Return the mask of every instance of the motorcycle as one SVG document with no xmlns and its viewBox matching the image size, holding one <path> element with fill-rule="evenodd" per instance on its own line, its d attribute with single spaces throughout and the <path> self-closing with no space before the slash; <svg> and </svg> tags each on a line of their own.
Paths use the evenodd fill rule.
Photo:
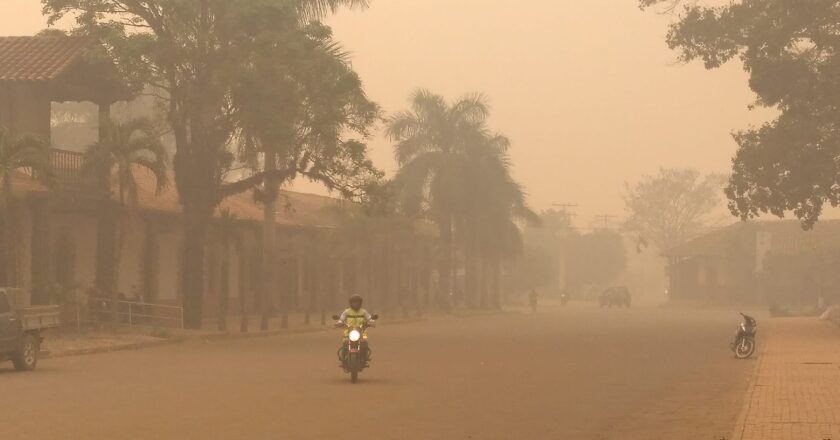
<svg viewBox="0 0 840 440">
<path fill-rule="evenodd" d="M 378 315 L 372 315 L 370 320 L 361 327 L 350 327 L 339 321 L 340 316 L 335 315 L 331 318 L 338 321 L 335 325 L 336 328 L 347 328 L 348 332 L 338 352 L 338 356 L 341 363 L 340 367 L 347 373 L 351 374 L 351 383 L 355 384 L 358 380 L 358 374 L 363 370 L 369 366 L 368 361 L 370 357 L 370 350 L 367 344 L 367 329 L 375 326 Z"/>
<path fill-rule="evenodd" d="M 734 341 L 730 345 L 731 350 L 735 353 L 735 357 L 739 359 L 748 359 L 754 352 L 756 347 L 755 338 L 757 324 L 755 319 L 750 316 L 740 313 L 744 320 L 738 327 L 736 332 Z"/>
<path fill-rule="evenodd" d="M 560 299 L 561 304 L 562 306 L 566 306 L 569 301 L 567 294 L 563 293 L 565 294 L 561 294 Z"/>
</svg>

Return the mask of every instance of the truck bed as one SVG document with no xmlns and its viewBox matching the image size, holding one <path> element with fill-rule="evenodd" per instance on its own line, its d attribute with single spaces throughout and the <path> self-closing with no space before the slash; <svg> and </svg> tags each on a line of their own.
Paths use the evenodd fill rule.
<svg viewBox="0 0 840 440">
<path fill-rule="evenodd" d="M 37 330 L 56 327 L 60 327 L 60 306 L 32 306 L 17 309 L 16 312 L 22 327 L 23 331 Z"/>
</svg>

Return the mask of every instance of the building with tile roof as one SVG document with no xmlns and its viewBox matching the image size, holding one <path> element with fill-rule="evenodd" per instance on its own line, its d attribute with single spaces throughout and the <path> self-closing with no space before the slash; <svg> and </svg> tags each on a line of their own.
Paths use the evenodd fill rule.
<svg viewBox="0 0 840 440">
<path fill-rule="evenodd" d="M 132 91 L 124 85 L 114 64 L 101 54 L 101 48 L 94 39 L 87 37 L 63 36 L 28 36 L 24 37 L 0 37 L 0 117 L 0 124 L 17 136 L 28 134 L 36 135 L 49 142 L 50 136 L 51 106 L 53 102 L 84 101 L 95 103 L 104 109 L 117 102 L 132 98 Z"/>
<path fill-rule="evenodd" d="M 826 220 L 817 223 L 812 230 L 804 230 L 800 222 L 794 220 L 741 222 L 707 233 L 665 252 L 669 260 L 670 298 L 720 303 L 731 302 L 801 305 L 814 305 L 821 298 L 840 303 L 840 220 Z"/>
<path fill-rule="evenodd" d="M 181 301 L 181 268 L 185 260 L 182 209 L 171 171 L 168 186 L 158 193 L 152 173 L 139 168 L 133 173 L 138 186 L 137 206 L 119 206 L 114 175 L 109 180 L 82 173 L 83 156 L 80 152 L 53 149 L 51 159 L 58 178 L 57 188 L 47 189 L 24 172 L 14 174 L 13 189 L 16 199 L 13 238 L 14 263 L 0 271 L 0 284 L 27 288 L 37 304 L 53 300 L 56 290 L 76 301 L 82 293 L 110 286 L 130 299 L 136 295 L 148 303 L 177 306 Z M 273 301 L 308 310 L 343 304 L 346 291 L 377 292 L 383 302 L 403 291 L 424 292 L 427 303 L 430 297 L 432 271 L 431 250 L 420 246 L 403 251 L 383 238 L 374 243 L 355 236 L 338 245 L 325 244 L 346 217 L 347 202 L 318 195 L 280 191 L 275 222 L 277 229 L 276 270 L 278 283 Z M 0 37 L 0 123 L 16 136 L 33 135 L 51 141 L 51 103 L 89 101 L 99 106 L 99 122 L 110 118 L 110 105 L 131 98 L 131 92 L 119 81 L 116 67 L 100 54 L 96 41 L 85 37 L 38 37 Z M 225 294 L 230 304 L 242 305 L 249 313 L 258 309 L 261 274 L 263 208 L 248 192 L 226 198 L 220 205 L 206 242 L 204 315 L 208 317 L 220 312 Z M 226 245 L 221 241 L 222 211 L 231 213 L 236 244 Z"/>
</svg>

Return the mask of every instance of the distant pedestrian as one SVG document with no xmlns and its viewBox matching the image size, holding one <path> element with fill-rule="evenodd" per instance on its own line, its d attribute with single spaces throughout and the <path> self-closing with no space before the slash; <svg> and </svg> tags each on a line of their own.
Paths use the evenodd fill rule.
<svg viewBox="0 0 840 440">
<path fill-rule="evenodd" d="M 538 299 L 538 295 L 535 289 L 532 289 L 529 294 L 529 302 L 533 313 L 537 311 Z"/>
</svg>

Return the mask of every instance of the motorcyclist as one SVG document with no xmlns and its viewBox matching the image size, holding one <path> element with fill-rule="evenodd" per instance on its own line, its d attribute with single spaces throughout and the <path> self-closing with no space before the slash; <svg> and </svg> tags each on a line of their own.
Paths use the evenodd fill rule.
<svg viewBox="0 0 840 440">
<path fill-rule="evenodd" d="M 538 299 L 538 295 L 535 289 L 532 289 L 529 294 L 529 302 L 533 313 L 537 311 Z"/>
<path fill-rule="evenodd" d="M 363 299 L 360 295 L 354 294 L 349 299 L 349 308 L 345 309 L 339 318 L 340 325 L 345 327 L 344 335 L 345 341 L 349 334 L 351 328 L 357 328 L 362 329 L 365 335 L 362 339 L 361 344 L 361 351 L 363 359 L 366 359 L 366 362 L 370 362 L 371 357 L 371 353 L 364 329 L 372 320 L 372 315 L 362 307 Z M 343 359 L 346 346 L 343 342 L 340 354 L 340 360 L 344 360 Z"/>
</svg>

